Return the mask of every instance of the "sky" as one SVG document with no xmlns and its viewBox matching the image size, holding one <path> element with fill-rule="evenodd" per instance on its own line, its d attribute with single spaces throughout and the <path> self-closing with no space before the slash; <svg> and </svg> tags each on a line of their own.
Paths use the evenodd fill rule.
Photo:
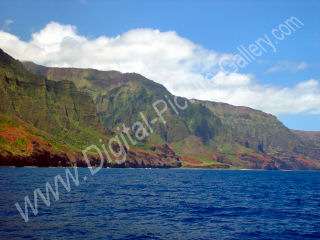
<svg viewBox="0 0 320 240">
<path fill-rule="evenodd" d="M 183 1 L 101 1 L 97 0 L 35 1 L 22 1 L 0 0 L 0 48 L 19 60 L 28 60 L 47 66 L 93 68 L 101 70 L 117 70 L 123 72 L 136 72 L 162 84 L 174 94 L 190 98 L 226 102 L 234 105 L 251 107 L 276 115 L 288 128 L 306 130 L 320 130 L 320 27 L 320 1 L 312 0 L 307 1 L 287 0 L 280 1 L 264 0 L 255 1 L 251 0 Z"/>
</svg>

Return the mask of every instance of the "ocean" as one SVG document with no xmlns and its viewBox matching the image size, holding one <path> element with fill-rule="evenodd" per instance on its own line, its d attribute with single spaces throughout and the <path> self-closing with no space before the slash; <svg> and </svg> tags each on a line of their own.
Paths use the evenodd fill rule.
<svg viewBox="0 0 320 240">
<path fill-rule="evenodd" d="M 79 184 L 69 176 L 70 189 L 66 190 L 64 186 L 56 176 L 60 175 L 67 188 L 66 169 L 75 177 L 75 169 L 53 168 L 0 168 L 0 239 L 193 239 L 320 239 L 320 172 L 294 171 L 260 171 L 161 169 L 102 169 L 92 176 L 89 169 L 77 169 Z M 27 195 L 34 208 L 34 190 L 36 193 L 38 205 L 36 216 L 28 204 L 28 218 L 27 223 L 17 209 L 18 204 L 25 215 L 25 199 Z M 57 200 L 48 187 L 49 202 L 46 193 L 46 183 L 55 191 L 55 179 L 57 180 L 59 195 Z M 46 204 L 39 194 L 40 190 L 47 201 Z"/>
</svg>

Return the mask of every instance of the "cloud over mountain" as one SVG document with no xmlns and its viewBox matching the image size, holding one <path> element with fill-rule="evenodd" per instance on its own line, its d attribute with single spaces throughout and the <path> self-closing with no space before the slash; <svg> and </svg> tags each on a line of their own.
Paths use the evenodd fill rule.
<svg viewBox="0 0 320 240">
<path fill-rule="evenodd" d="M 225 73 L 219 70 L 219 59 L 232 55 L 206 49 L 185 38 L 181 37 L 174 31 L 162 32 L 152 29 L 134 29 L 115 37 L 101 36 L 97 38 L 91 38 L 79 35 L 75 26 L 61 24 L 54 22 L 50 22 L 41 30 L 32 34 L 30 41 L 22 41 L 16 36 L 4 31 L 0 31 L 0 47 L 19 60 L 27 60 L 47 66 L 93 68 L 101 70 L 117 70 L 123 72 L 136 72 L 164 85 L 173 93 L 177 95 L 205 100 L 223 101 L 235 105 L 247 106 L 278 115 L 290 113 L 320 114 L 320 82 L 314 79 L 305 80 L 293 87 L 281 88 L 276 86 L 259 84 L 253 74 Z M 304 69 L 307 65 L 301 63 L 297 68 Z"/>
</svg>

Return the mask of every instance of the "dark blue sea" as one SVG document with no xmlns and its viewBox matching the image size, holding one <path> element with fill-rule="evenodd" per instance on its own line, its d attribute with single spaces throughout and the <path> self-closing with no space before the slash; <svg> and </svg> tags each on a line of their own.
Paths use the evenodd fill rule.
<svg viewBox="0 0 320 240">
<path fill-rule="evenodd" d="M 25 212 L 24 200 L 26 195 L 34 205 L 34 190 L 40 188 L 46 197 L 46 182 L 50 183 L 55 190 L 54 179 L 58 174 L 66 181 L 65 168 L 0 168 L 0 239 L 190 239 L 320 239 L 320 172 L 249 171 L 200 170 L 128 169 L 102 169 L 92 177 L 88 169 L 78 169 L 79 183 L 77 187 L 70 177 L 70 189 L 69 193 L 59 181 L 59 200 L 55 201 L 54 196 L 49 192 L 51 203 L 48 207 L 38 195 L 38 213 L 35 217 L 29 206 L 29 219 L 26 223 L 14 205 L 17 201 Z M 73 176 L 75 169 L 69 169 Z"/>
</svg>

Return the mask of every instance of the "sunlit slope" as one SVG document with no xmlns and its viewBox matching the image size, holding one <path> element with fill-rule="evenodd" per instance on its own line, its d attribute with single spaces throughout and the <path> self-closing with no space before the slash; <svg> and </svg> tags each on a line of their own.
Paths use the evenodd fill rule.
<svg viewBox="0 0 320 240">
<path fill-rule="evenodd" d="M 174 96 L 162 86 L 138 74 L 130 73 L 123 74 L 115 71 L 101 71 L 90 69 L 64 68 L 49 68 L 26 62 L 25 67 L 35 73 L 40 74 L 54 81 L 71 80 L 78 89 L 91 95 L 98 112 L 99 117 L 105 126 L 115 129 L 123 124 L 130 126 L 136 121 L 141 119 L 141 112 L 150 121 L 158 116 L 152 104 L 159 100 L 166 101 L 167 109 L 163 114 L 166 124 L 158 121 L 152 125 L 153 132 L 148 138 L 148 142 L 159 143 L 167 143 L 173 146 L 176 152 L 180 154 L 186 167 L 207 167 L 211 165 L 215 167 L 219 164 L 226 164 L 234 167 L 280 169 L 310 169 L 319 167 L 319 149 L 312 143 L 305 141 L 288 129 L 274 116 L 260 111 L 244 107 L 238 107 L 222 103 L 195 100 L 191 105 L 190 101 L 186 110 L 175 109 L 170 105 L 169 101 L 173 102 Z M 182 105 L 186 99 L 181 98 L 177 101 Z M 165 106 L 158 104 L 158 108 L 162 110 Z"/>
</svg>

